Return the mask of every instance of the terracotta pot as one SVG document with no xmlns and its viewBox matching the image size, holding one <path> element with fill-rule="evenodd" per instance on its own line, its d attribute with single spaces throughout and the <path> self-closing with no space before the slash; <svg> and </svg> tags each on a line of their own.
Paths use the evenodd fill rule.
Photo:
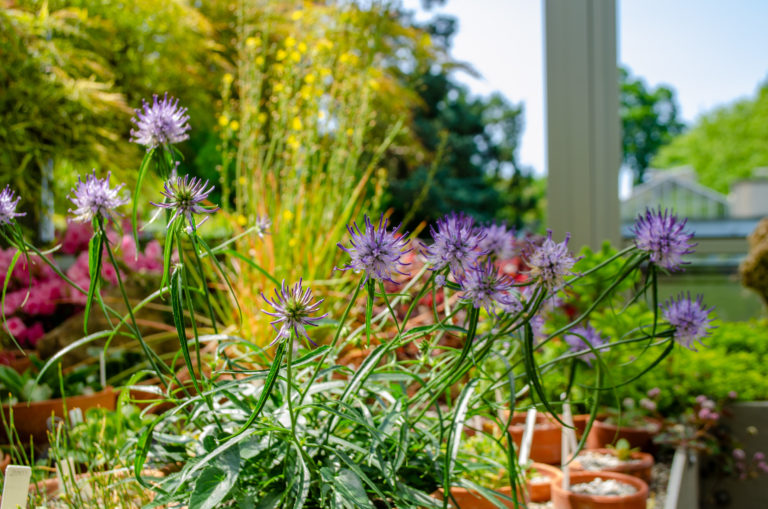
<svg viewBox="0 0 768 509">
<path fill-rule="evenodd" d="M 579 494 L 563 490 L 561 479 L 554 481 L 551 486 L 552 501 L 555 509 L 646 509 L 647 500 L 649 491 L 648 486 L 645 482 L 633 476 L 612 472 L 583 472 L 572 472 L 570 476 L 571 485 L 588 482 L 596 478 L 607 479 L 614 479 L 620 482 L 634 486 L 637 491 L 631 495 L 623 496 L 603 496 Z"/>
<path fill-rule="evenodd" d="M 20 438 L 24 443 L 28 443 L 31 436 L 36 444 L 44 444 L 48 442 L 47 429 L 47 422 L 51 415 L 64 418 L 64 399 L 52 399 L 44 401 L 27 403 L 18 403 L 12 406 L 13 416 L 13 425 Z M 66 398 L 66 406 L 68 411 L 78 407 L 84 411 L 93 407 L 99 407 L 109 410 L 114 410 L 116 405 L 116 393 L 110 386 L 102 391 L 88 395 L 73 396 Z M 10 418 L 10 409 L 8 405 L 3 405 L 3 410 L 7 423 Z M 4 429 L 0 431 L 0 436 L 6 438 Z"/>
<path fill-rule="evenodd" d="M 654 464 L 654 459 L 651 454 L 643 452 L 632 452 L 631 459 L 636 461 L 624 463 L 618 466 L 601 469 L 601 471 L 618 472 L 633 476 L 641 479 L 648 483 L 651 481 L 651 471 Z M 584 471 L 577 457 L 570 465 L 571 471 Z M 594 452 L 604 454 L 616 454 L 610 449 L 590 449 L 579 453 Z"/>
<path fill-rule="evenodd" d="M 7 466 L 10 464 L 11 460 L 11 456 L 7 454 L 5 454 L 0 461 L 0 471 L 4 476 Z"/>
<path fill-rule="evenodd" d="M 585 431 L 590 418 L 590 414 L 579 414 L 573 416 L 573 421 L 576 432 L 577 438 L 581 439 Z M 600 420 L 604 420 L 607 416 L 604 414 L 598 414 L 593 422 L 593 427 L 596 422 Z"/>
<path fill-rule="evenodd" d="M 659 433 L 661 429 L 662 423 L 658 420 L 650 418 L 646 418 L 648 425 L 647 427 L 620 427 L 613 424 L 609 424 L 601 420 L 596 420 L 594 423 L 587 440 L 587 446 L 591 449 L 597 449 L 604 448 L 608 445 L 614 445 L 619 439 L 626 439 L 629 443 L 631 448 L 639 448 L 646 452 L 653 452 L 653 437 Z M 655 430 L 650 428 L 655 426 Z"/>
<path fill-rule="evenodd" d="M 553 418 L 542 413 L 537 413 L 536 422 L 533 434 L 529 458 L 535 462 L 551 464 L 560 464 L 561 460 L 561 425 Z M 520 447 L 525 426 L 526 413 L 514 413 L 509 430 L 517 447 Z"/>
<path fill-rule="evenodd" d="M 457 503 L 455 504 L 449 499 L 451 509 L 499 509 L 496 505 L 482 496 L 477 492 L 458 487 L 451 487 L 451 494 Z M 503 487 L 493 491 L 512 498 L 512 491 L 511 487 Z M 431 495 L 443 501 L 443 489 L 441 488 Z M 513 502 L 505 501 L 499 501 L 509 508 L 514 509 L 518 507 Z M 518 493 L 518 500 L 525 503 L 529 502 L 522 493 Z"/>
<path fill-rule="evenodd" d="M 561 478 L 562 472 L 556 467 L 546 464 L 533 462 L 532 466 L 537 472 L 543 476 L 545 476 L 550 480 L 547 482 L 535 483 L 531 483 L 529 479 L 526 483 L 528 498 L 531 502 L 546 502 L 550 500 L 551 496 L 551 482 Z"/>
</svg>

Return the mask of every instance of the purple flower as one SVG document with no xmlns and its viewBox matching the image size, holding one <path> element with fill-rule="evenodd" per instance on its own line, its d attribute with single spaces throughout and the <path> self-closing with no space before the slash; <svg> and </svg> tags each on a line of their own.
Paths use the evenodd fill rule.
<svg viewBox="0 0 768 509">
<path fill-rule="evenodd" d="M 513 297 L 508 293 L 512 288 L 512 282 L 506 274 L 501 274 L 492 262 L 489 260 L 481 265 L 476 265 L 471 267 L 458 277 L 457 281 L 464 292 L 462 299 L 472 302 L 475 308 L 484 307 L 489 313 L 493 313 L 495 305 L 499 304 L 503 308 L 513 305 Z"/>
<path fill-rule="evenodd" d="M 207 199 L 209 195 L 214 189 L 213 184 L 209 187 L 209 182 L 195 177 L 190 178 L 188 174 L 183 177 L 172 177 L 163 184 L 165 189 L 162 193 L 166 200 L 162 203 L 149 202 L 158 207 L 169 209 L 174 209 L 174 214 L 168 223 L 168 227 L 181 215 L 187 219 L 188 224 L 187 231 L 190 232 L 194 231 L 208 219 L 220 207 L 208 208 L 200 204 Z M 196 225 L 193 214 L 210 214 Z"/>
<path fill-rule="evenodd" d="M 170 98 L 166 92 L 162 100 L 158 100 L 158 96 L 153 94 L 153 102 L 151 107 L 146 101 L 142 100 L 143 113 L 140 109 L 135 110 L 136 117 L 131 119 L 137 128 L 131 130 L 131 141 L 151 149 L 162 145 L 176 144 L 189 138 L 187 132 L 190 128 L 188 122 L 187 108 L 178 108 L 178 99 Z"/>
<path fill-rule="evenodd" d="M 264 235 L 272 233 L 269 231 L 272 224 L 271 219 L 266 215 L 257 215 L 254 225 L 256 234 L 263 239 Z"/>
<path fill-rule="evenodd" d="M 534 248 L 532 253 L 527 258 L 527 263 L 529 266 L 532 277 L 538 278 L 543 286 L 550 290 L 558 289 L 564 282 L 564 278 L 568 275 L 573 273 L 571 270 L 577 261 L 568 250 L 567 245 L 570 238 L 570 233 L 566 233 L 565 240 L 561 243 L 557 243 L 552 240 L 552 231 L 549 229 L 547 237 L 541 245 Z"/>
<path fill-rule="evenodd" d="M 687 298 L 680 294 L 678 300 L 671 299 L 664 304 L 663 309 L 663 316 L 675 329 L 673 338 L 680 344 L 690 349 L 695 351 L 693 345 L 694 341 L 700 341 L 710 333 L 712 319 L 709 314 L 713 308 L 704 308 L 701 295 L 697 296 L 696 300 L 691 300 L 689 293 Z"/>
<path fill-rule="evenodd" d="M 26 215 L 26 213 L 17 213 L 16 208 L 21 197 L 15 197 L 15 192 L 11 190 L 10 186 L 6 186 L 4 190 L 0 194 L 0 224 L 10 225 L 14 223 L 16 217 L 20 217 Z"/>
<path fill-rule="evenodd" d="M 440 274 L 435 277 L 435 278 L 434 282 L 436 287 L 439 288 L 446 286 L 447 281 L 445 275 Z"/>
<path fill-rule="evenodd" d="M 402 256 L 412 250 L 406 248 L 409 242 L 406 234 L 401 235 L 397 233 L 399 226 L 391 230 L 387 230 L 388 221 L 382 214 L 378 226 L 374 226 L 368 217 L 364 217 L 364 227 L 362 231 L 355 222 L 347 228 L 352 238 L 350 242 L 351 246 L 349 250 L 339 242 L 338 247 L 350 255 L 351 261 L 339 270 L 346 270 L 351 269 L 365 272 L 365 278 L 364 282 L 371 278 L 378 281 L 384 280 L 393 282 L 392 277 L 393 273 L 408 275 L 400 271 L 400 266 L 409 265 L 402 261 Z"/>
<path fill-rule="evenodd" d="M 744 461 L 746 458 L 746 454 L 744 450 L 738 448 L 733 450 L 733 457 L 738 461 Z"/>
<path fill-rule="evenodd" d="M 106 177 L 102 179 L 97 178 L 94 169 L 92 174 L 88 175 L 84 182 L 80 177 L 77 184 L 71 191 L 70 199 L 77 208 L 68 210 L 74 214 L 73 220 L 77 222 L 89 222 L 95 217 L 108 218 L 112 217 L 112 211 L 129 200 L 125 197 L 120 197 L 119 193 L 124 184 L 120 184 L 114 188 L 110 188 L 109 182 L 112 172 L 108 172 Z"/>
<path fill-rule="evenodd" d="M 312 304 L 312 293 L 310 289 L 302 289 L 302 279 L 290 289 L 283 280 L 280 290 L 275 289 L 276 298 L 271 300 L 262 294 L 262 298 L 273 307 L 274 312 L 261 311 L 277 319 L 270 323 L 276 331 L 276 324 L 282 324 L 276 336 L 270 346 L 282 339 L 289 338 L 292 329 L 296 337 L 304 337 L 311 342 L 304 326 L 317 326 L 316 322 L 328 315 L 326 314 L 316 317 L 310 315 L 316 313 L 323 299 Z"/>
<path fill-rule="evenodd" d="M 478 246 L 481 251 L 484 251 L 492 255 L 498 260 L 505 260 L 513 257 L 516 250 L 516 239 L 514 230 L 508 230 L 505 224 L 495 224 L 495 223 L 480 229 L 485 235 L 479 242 Z"/>
<path fill-rule="evenodd" d="M 682 256 L 691 253 L 696 244 L 689 243 L 694 234 L 684 231 L 686 220 L 680 222 L 677 217 L 659 208 L 658 211 L 646 210 L 645 216 L 639 215 L 632 230 L 636 237 L 635 242 L 637 248 L 648 253 L 651 261 L 661 267 L 671 271 L 678 270 L 683 263 Z"/>
<path fill-rule="evenodd" d="M 657 406 L 655 402 L 650 399 L 646 398 L 641 398 L 639 402 L 639 405 L 643 408 L 647 410 L 652 412 L 656 410 Z"/>
<path fill-rule="evenodd" d="M 590 348 L 590 346 L 595 349 L 603 345 L 607 342 L 607 338 L 602 337 L 597 330 L 590 325 L 578 326 L 571 329 L 570 333 L 564 336 L 565 342 L 569 345 L 572 352 L 584 352 L 580 357 L 591 366 L 591 359 L 597 358 Z"/>
<path fill-rule="evenodd" d="M 484 233 L 477 230 L 474 226 L 474 219 L 461 213 L 451 213 L 437 221 L 437 229 L 430 227 L 430 232 L 434 242 L 431 246 L 425 249 L 428 262 L 433 265 L 432 270 L 440 270 L 449 265 L 455 277 L 476 263 L 478 258 L 488 253 L 478 250 L 479 243 L 484 239 Z"/>
</svg>

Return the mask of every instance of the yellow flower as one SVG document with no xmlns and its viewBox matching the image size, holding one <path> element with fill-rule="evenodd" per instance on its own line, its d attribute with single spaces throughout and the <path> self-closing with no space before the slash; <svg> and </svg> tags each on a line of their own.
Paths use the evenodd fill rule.
<svg viewBox="0 0 768 509">
<path fill-rule="evenodd" d="M 290 56 L 291 60 L 298 63 L 301 59 L 301 53 L 297 51 L 293 51 Z"/>
<path fill-rule="evenodd" d="M 284 86 L 281 82 L 278 82 L 273 85 L 273 91 L 277 93 L 283 90 Z"/>
<path fill-rule="evenodd" d="M 229 120 L 227 116 L 223 115 L 219 117 L 218 122 L 221 127 L 225 127 L 229 124 Z"/>
<path fill-rule="evenodd" d="M 304 80 L 307 84 L 311 84 L 315 82 L 316 80 L 316 78 L 314 74 L 307 74 L 309 75 L 305 76 Z"/>
<path fill-rule="evenodd" d="M 346 131 L 347 136 L 352 136 L 354 134 L 354 130 L 352 128 L 348 128 Z"/>
<path fill-rule="evenodd" d="M 285 59 L 287 55 L 286 51 L 281 49 L 276 52 L 276 57 L 275 55 L 276 60 L 281 61 Z"/>
<path fill-rule="evenodd" d="M 256 57 L 255 61 L 256 65 L 260 67 L 264 65 L 265 61 L 265 59 L 264 57 L 260 55 L 261 56 Z"/>
<path fill-rule="evenodd" d="M 311 99 L 311 88 L 305 85 L 306 86 L 302 86 L 299 92 L 299 93 L 303 100 L 308 101 Z"/>
<path fill-rule="evenodd" d="M 289 210 L 287 210 L 287 209 L 283 211 L 283 217 L 286 222 L 291 221 L 293 217 L 293 213 Z"/>
<path fill-rule="evenodd" d="M 299 142 L 295 135 L 290 135 L 287 140 L 287 143 L 292 149 L 297 150 L 299 147 Z"/>
<path fill-rule="evenodd" d="M 245 226 L 247 223 L 247 219 L 244 215 L 240 214 L 237 218 L 237 223 L 241 226 Z"/>
<path fill-rule="evenodd" d="M 302 53 L 306 53 L 307 49 L 308 49 L 306 43 L 302 42 L 301 41 L 298 45 L 298 51 Z"/>
<path fill-rule="evenodd" d="M 229 124 L 230 128 L 234 131 L 237 131 L 239 128 L 239 122 L 235 120 L 234 120 Z"/>
<path fill-rule="evenodd" d="M 257 119 L 259 123 L 264 124 L 267 120 L 267 115 L 265 112 L 261 112 L 257 115 Z"/>
<path fill-rule="evenodd" d="M 295 10 L 291 15 L 291 19 L 294 21 L 300 20 L 303 14 L 303 11 L 299 10 Z"/>
<path fill-rule="evenodd" d="M 292 122 L 292 128 L 297 131 L 302 129 L 302 123 L 300 119 L 301 118 L 295 117 Z"/>
<path fill-rule="evenodd" d="M 372 90 L 377 91 L 380 89 L 380 84 L 377 80 L 371 79 L 370 80 L 369 78 L 368 83 Z"/>
<path fill-rule="evenodd" d="M 289 247 L 295 247 L 297 243 L 297 239 L 294 237 L 293 237 L 289 240 L 288 245 L 289 243 Z"/>
<path fill-rule="evenodd" d="M 229 73 L 225 73 L 223 76 L 223 82 L 227 85 L 231 84 L 233 81 L 233 75 Z"/>
<path fill-rule="evenodd" d="M 288 36 L 285 40 L 285 44 L 286 48 L 291 48 L 295 46 L 297 41 L 296 40 L 294 37 L 290 36 Z"/>
<path fill-rule="evenodd" d="M 319 69 L 321 76 L 325 77 L 330 75 L 331 74 L 331 70 L 328 68 L 324 68 L 326 67 Z"/>
<path fill-rule="evenodd" d="M 254 48 L 261 45 L 261 40 L 260 38 L 252 37 L 248 37 L 246 40 L 246 47 L 250 48 Z"/>
<path fill-rule="evenodd" d="M 325 111 L 319 111 L 318 116 L 319 119 L 322 120 L 326 117 Z"/>
<path fill-rule="evenodd" d="M 240 185 L 245 185 L 247 183 L 247 179 L 243 176 L 239 177 L 238 181 Z"/>
</svg>

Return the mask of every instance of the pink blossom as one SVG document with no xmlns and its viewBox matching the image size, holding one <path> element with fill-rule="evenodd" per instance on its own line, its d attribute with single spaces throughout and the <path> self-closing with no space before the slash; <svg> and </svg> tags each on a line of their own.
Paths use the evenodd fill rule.
<svg viewBox="0 0 768 509">
<path fill-rule="evenodd" d="M 746 454 L 744 450 L 739 448 L 733 450 L 733 457 L 738 461 L 744 461 L 746 458 Z"/>
<path fill-rule="evenodd" d="M 698 413 L 698 417 L 703 420 L 709 419 L 710 415 L 710 411 L 706 408 L 702 408 Z"/>
<path fill-rule="evenodd" d="M 63 238 L 61 242 L 62 246 L 62 252 L 66 254 L 74 254 L 87 249 L 89 241 L 92 235 L 92 229 L 89 224 L 70 221 L 68 221 L 66 230 Z"/>
<path fill-rule="evenodd" d="M 25 337 L 27 345 L 34 348 L 39 340 L 45 333 L 43 326 L 41 322 L 36 322 L 27 329 Z"/>
<path fill-rule="evenodd" d="M 766 461 L 762 461 L 758 463 L 757 468 L 761 470 L 762 472 L 767 473 L 768 473 L 768 463 L 764 462 Z"/>
<path fill-rule="evenodd" d="M 657 387 L 654 387 L 647 392 L 647 396 L 650 398 L 655 398 L 661 393 L 661 389 Z"/>
<path fill-rule="evenodd" d="M 700 395 L 696 397 L 696 401 L 698 404 L 702 404 L 703 402 L 707 400 L 707 397 L 703 395 Z"/>
<path fill-rule="evenodd" d="M 737 392 L 732 390 L 728 393 L 728 397 L 731 399 L 736 399 L 738 398 L 738 394 Z"/>
<path fill-rule="evenodd" d="M 651 400 L 646 398 L 642 398 L 639 402 L 639 405 L 645 409 L 649 411 L 655 411 L 657 407 L 655 402 Z"/>
<path fill-rule="evenodd" d="M 17 317 L 12 317 L 6 321 L 4 327 L 5 331 L 9 333 L 16 338 L 20 340 L 23 339 L 25 333 L 27 328 L 23 321 Z"/>
<path fill-rule="evenodd" d="M 758 462 L 766 460 L 765 459 L 765 455 L 763 452 L 759 451 L 757 453 L 756 451 L 753 457 L 753 460 Z"/>
</svg>

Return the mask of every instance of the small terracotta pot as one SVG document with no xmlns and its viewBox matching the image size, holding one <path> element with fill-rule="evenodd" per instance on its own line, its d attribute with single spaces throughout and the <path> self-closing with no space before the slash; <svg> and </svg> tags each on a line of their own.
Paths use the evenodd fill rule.
<svg viewBox="0 0 768 509">
<path fill-rule="evenodd" d="M 452 500 L 450 506 L 454 509 L 499 509 L 494 503 L 488 500 L 477 492 L 458 487 L 451 487 L 451 494 L 457 503 L 455 505 Z M 512 497 L 512 491 L 511 487 L 503 487 L 498 489 L 492 490 L 509 497 Z M 443 489 L 441 488 L 432 494 L 433 497 L 443 500 Z M 511 509 L 515 509 L 519 507 L 512 502 L 506 501 L 500 501 L 507 507 Z M 529 501 L 522 493 L 518 493 L 518 500 L 527 504 Z"/>
<path fill-rule="evenodd" d="M 0 471 L 4 476 L 7 466 L 10 464 L 11 460 L 11 456 L 7 454 L 5 454 L 0 461 Z"/>
<path fill-rule="evenodd" d="M 650 418 L 645 418 L 649 425 L 648 427 L 622 427 L 596 420 L 593 425 L 587 440 L 587 446 L 591 449 L 597 449 L 604 448 L 608 445 L 614 445 L 618 440 L 623 439 L 627 440 L 632 448 L 639 448 L 646 452 L 653 452 L 653 437 L 657 435 L 661 430 L 662 424 L 659 420 Z M 655 430 L 650 429 L 650 425 L 655 426 Z"/>
<path fill-rule="evenodd" d="M 13 414 L 13 425 L 20 438 L 23 442 L 28 443 L 30 437 L 33 437 L 35 444 L 44 444 L 48 442 L 47 429 L 47 421 L 53 415 L 64 418 L 64 399 L 53 399 L 44 401 L 27 403 L 18 403 L 12 406 Z M 110 386 L 101 391 L 87 395 L 74 396 L 66 398 L 66 407 L 68 411 L 78 407 L 84 411 L 90 408 L 99 407 L 109 410 L 115 410 L 117 393 Z M 2 408 L 5 415 L 6 422 L 9 422 L 11 408 L 4 404 Z M 4 429 L 0 431 L 0 436 L 7 439 Z"/>
<path fill-rule="evenodd" d="M 562 472 L 556 467 L 546 464 L 533 462 L 532 466 L 536 471 L 549 478 L 549 482 L 537 483 L 533 484 L 529 481 L 526 482 L 528 497 L 531 502 L 537 502 L 537 503 L 550 501 L 551 495 L 551 482 L 561 478 Z"/>
<path fill-rule="evenodd" d="M 571 485 L 588 482 L 596 478 L 607 479 L 614 479 L 620 482 L 634 486 L 637 491 L 631 495 L 623 496 L 602 496 L 573 493 L 562 489 L 562 479 L 553 481 L 551 487 L 552 501 L 555 509 L 646 509 L 647 500 L 649 491 L 648 486 L 645 482 L 633 476 L 612 472 L 572 472 L 570 476 Z"/>
<path fill-rule="evenodd" d="M 562 426 L 553 418 L 542 413 L 537 413 L 529 457 L 532 461 L 541 463 L 552 464 L 560 464 L 561 460 L 561 446 Z M 522 438 L 525 427 L 526 413 L 517 413 L 513 415 L 509 430 L 518 449 L 522 441 Z"/>
<path fill-rule="evenodd" d="M 636 477 L 648 483 L 651 481 L 651 471 L 654 464 L 654 459 L 651 454 L 643 452 L 632 452 L 631 459 L 636 461 L 632 462 L 628 462 L 615 467 L 605 468 L 600 471 L 605 471 L 622 473 Z M 586 451 L 582 451 L 581 455 L 585 452 L 594 452 L 602 454 L 608 454 L 615 455 L 611 449 L 589 449 Z M 570 464 L 571 471 L 584 471 L 581 466 L 578 457 Z"/>
</svg>

